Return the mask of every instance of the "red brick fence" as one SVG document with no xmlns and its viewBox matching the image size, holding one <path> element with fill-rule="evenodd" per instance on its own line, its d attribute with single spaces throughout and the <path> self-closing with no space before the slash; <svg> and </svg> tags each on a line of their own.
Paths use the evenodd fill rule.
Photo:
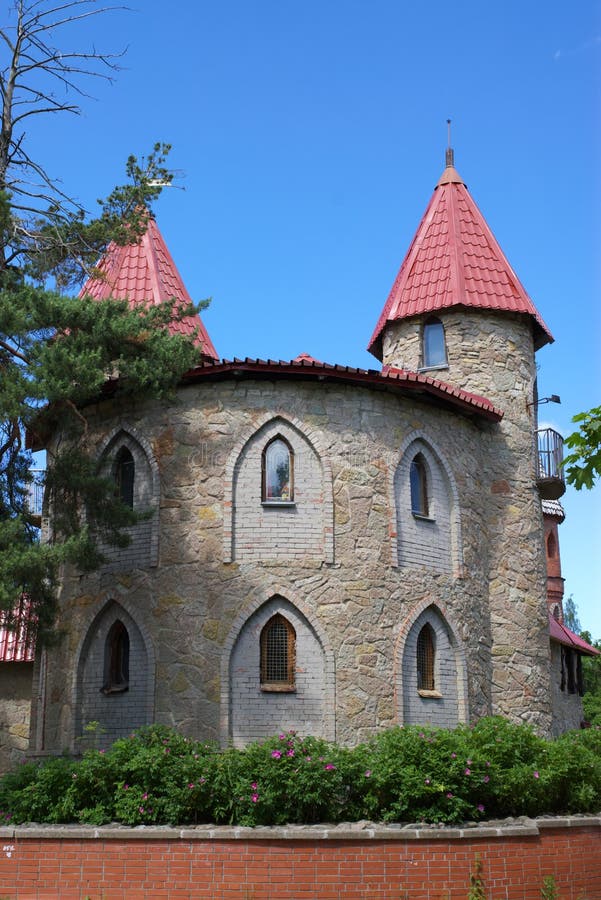
<svg viewBox="0 0 601 900">
<path fill-rule="evenodd" d="M 248 829 L 201 826 L 196 828 L 31 826 L 0 829 L 0 900 L 200 900 L 443 900 L 467 900 L 471 875 L 479 871 L 487 900 L 540 900 L 544 878 L 552 875 L 559 900 L 601 900 L 601 816 L 508 821 L 468 828 L 398 827 L 359 823 L 354 825 Z"/>
</svg>

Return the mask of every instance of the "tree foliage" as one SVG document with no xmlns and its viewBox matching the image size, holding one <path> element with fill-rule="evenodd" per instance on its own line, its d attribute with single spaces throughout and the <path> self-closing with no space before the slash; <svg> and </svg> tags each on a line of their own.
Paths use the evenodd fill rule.
<svg viewBox="0 0 601 900">
<path fill-rule="evenodd" d="M 579 491 L 584 487 L 591 490 L 597 477 L 601 476 L 601 405 L 573 417 L 572 421 L 580 427 L 565 439 L 565 443 L 573 452 L 564 458 L 567 481 Z"/>
<path fill-rule="evenodd" d="M 68 295 L 93 273 L 100 255 L 110 241 L 123 244 L 137 241 L 146 228 L 152 203 L 172 178 L 165 161 L 170 146 L 158 143 L 146 158 L 129 157 L 126 168 L 127 180 L 99 203 L 99 213 L 90 217 L 28 151 L 25 127 L 31 116 L 51 117 L 62 112 L 77 113 L 86 80 L 112 77 L 116 63 L 111 55 L 59 46 L 67 27 L 108 11 L 94 0 L 67 0 L 56 5 L 40 0 L 16 0 L 12 21 L 1 32 L 0 92 L 3 112 L 0 133 L 0 609 L 10 610 L 24 592 L 31 598 L 42 636 L 50 629 L 60 564 L 71 562 L 86 571 L 98 565 L 102 558 L 101 545 L 126 543 L 128 527 L 137 516 L 115 496 L 114 486 L 97 468 L 88 436 L 88 410 L 101 396 L 164 395 L 196 360 L 197 351 L 189 340 L 174 335 L 165 327 L 175 317 L 190 313 L 192 309 L 173 309 L 171 303 L 134 311 L 124 301 L 100 301 Z M 51 541 L 42 545 L 27 503 L 31 456 L 26 443 L 42 446 L 53 435 L 47 462 L 47 500 L 57 512 Z"/>
</svg>

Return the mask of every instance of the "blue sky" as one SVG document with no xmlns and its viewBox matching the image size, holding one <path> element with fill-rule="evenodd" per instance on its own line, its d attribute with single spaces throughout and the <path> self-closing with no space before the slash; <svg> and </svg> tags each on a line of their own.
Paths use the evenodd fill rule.
<svg viewBox="0 0 601 900">
<path fill-rule="evenodd" d="M 145 0 L 134 10 L 110 13 L 64 32 L 60 41 L 79 46 L 92 40 L 99 50 L 129 48 L 113 85 L 93 84 L 80 117 L 47 118 L 31 124 L 29 140 L 50 171 L 63 179 L 65 188 L 90 207 L 120 179 L 128 153 L 145 154 L 157 139 L 173 143 L 171 164 L 183 174 L 156 206 L 157 221 L 193 298 L 214 297 L 204 320 L 220 356 L 257 356 L 287 359 L 305 351 L 325 361 L 375 368 L 378 363 L 364 349 L 443 166 L 447 118 L 452 117 L 456 166 L 557 342 L 538 353 L 540 395 L 561 394 L 562 406 L 541 406 L 541 420 L 568 434 L 572 415 L 601 402 L 600 227 L 600 112 L 601 3 L 527 0 L 410 3 L 399 0 L 306 0 L 301 4 L 270 0 L 172 1 Z M 570 489 L 564 499 L 567 519 L 559 531 L 567 596 L 573 593 L 583 626 L 601 638 L 601 551 L 600 488 L 579 494 Z"/>
</svg>

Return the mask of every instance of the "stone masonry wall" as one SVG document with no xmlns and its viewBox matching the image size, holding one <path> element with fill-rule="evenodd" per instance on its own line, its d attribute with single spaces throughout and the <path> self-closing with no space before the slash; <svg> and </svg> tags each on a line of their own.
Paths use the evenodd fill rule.
<svg viewBox="0 0 601 900">
<path fill-rule="evenodd" d="M 29 745 L 30 707 L 31 702 L 33 662 L 2 662 L 0 666 L 0 773 L 7 770 L 24 757 Z"/>
<path fill-rule="evenodd" d="M 469 681 L 462 717 L 470 719 L 495 711 L 532 722 L 544 731 L 549 725 L 548 641 L 540 611 L 544 606 L 542 526 L 532 478 L 532 454 L 526 451 L 524 409 L 514 425 L 511 410 L 501 426 L 399 396 L 341 384 L 234 380 L 186 385 L 174 406 L 138 404 L 129 408 L 110 401 L 98 408 L 95 422 L 100 446 L 116 420 L 125 419 L 148 440 L 160 473 L 159 566 L 116 573 L 106 570 L 84 578 L 65 571 L 61 601 L 62 642 L 55 650 L 42 703 L 46 710 L 43 750 L 55 750 L 73 742 L 78 657 L 82 632 L 108 599 L 126 603 L 156 652 L 155 718 L 199 737 L 231 740 L 231 723 L 224 733 L 223 703 L 230 707 L 232 686 L 222 675 L 222 656 L 236 620 L 278 595 L 302 610 L 310 626 L 324 635 L 331 647 L 335 666 L 336 738 L 352 744 L 404 718 L 403 698 L 395 695 L 396 672 L 401 668 L 396 637 L 419 615 L 426 601 L 443 609 L 465 658 Z M 334 514 L 333 561 L 309 552 L 259 559 L 225 559 L 224 524 L 229 498 L 224 487 L 227 462 L 243 438 L 264 427 L 270 416 L 290 423 L 309 438 L 317 456 L 331 471 Z M 391 553 L 390 535 L 396 531 L 396 514 L 389 490 L 408 435 L 418 431 L 444 451 L 457 492 L 457 513 L 462 535 L 460 565 L 444 573 L 427 564 L 398 566 Z M 272 734 L 274 721 L 266 711 L 263 727 Z"/>
<path fill-rule="evenodd" d="M 541 505 L 535 482 L 535 418 L 532 404 L 536 374 L 531 328 L 527 317 L 486 311 L 452 310 L 442 312 L 439 317 L 444 324 L 449 368 L 432 372 L 433 376 L 472 392 L 485 396 L 503 410 L 504 416 L 494 436 L 494 470 L 480 471 L 471 466 L 483 489 L 479 501 L 483 506 L 487 539 L 487 563 L 490 575 L 489 592 L 493 669 L 493 711 L 518 719 L 531 720 L 533 705 L 538 709 L 537 724 L 548 732 L 551 726 L 548 626 L 546 612 L 546 580 Z M 420 366 L 421 323 L 417 319 L 390 324 L 384 342 L 384 362 L 389 365 Z M 485 454 L 493 449 L 486 435 L 480 445 Z"/>
</svg>

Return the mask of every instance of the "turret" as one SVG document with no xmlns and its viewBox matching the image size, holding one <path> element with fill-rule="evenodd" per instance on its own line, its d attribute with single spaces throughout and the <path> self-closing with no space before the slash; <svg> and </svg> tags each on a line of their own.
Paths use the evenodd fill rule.
<svg viewBox="0 0 601 900">
<path fill-rule="evenodd" d="M 534 382 L 534 351 L 553 338 L 509 263 L 454 165 L 453 150 L 449 148 L 446 155 L 446 165 L 399 271 L 369 344 L 369 350 L 387 366 L 425 372 L 457 386 L 489 397 L 504 406 L 519 399 L 531 402 Z"/>
</svg>

